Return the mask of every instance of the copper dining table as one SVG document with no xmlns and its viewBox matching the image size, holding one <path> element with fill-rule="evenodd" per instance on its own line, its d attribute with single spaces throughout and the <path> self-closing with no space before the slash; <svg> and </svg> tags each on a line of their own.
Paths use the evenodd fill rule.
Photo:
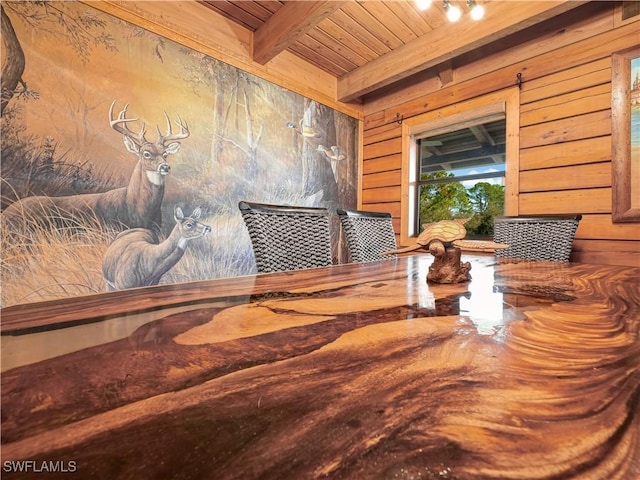
<svg viewBox="0 0 640 480">
<path fill-rule="evenodd" d="M 470 282 L 436 285 L 425 281 L 432 256 L 418 254 L 377 262 L 159 286 L 3 308 L 2 314 L 2 478 L 155 479 L 557 479 L 629 480 L 640 479 L 640 267 L 500 260 L 491 255 L 462 257 L 472 265 Z"/>
</svg>

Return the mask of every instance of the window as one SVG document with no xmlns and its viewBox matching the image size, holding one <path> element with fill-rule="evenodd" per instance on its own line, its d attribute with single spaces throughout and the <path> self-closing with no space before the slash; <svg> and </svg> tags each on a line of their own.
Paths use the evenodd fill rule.
<svg viewBox="0 0 640 480">
<path fill-rule="evenodd" d="M 505 151 L 506 129 L 504 112 L 489 117 L 459 125 L 446 126 L 442 133 L 427 132 L 415 136 L 416 146 L 417 175 L 415 192 L 417 196 L 415 200 L 415 222 L 418 226 L 445 219 L 471 217 L 466 226 L 468 237 L 493 237 L 493 216 L 504 215 L 505 165 Z"/>
<path fill-rule="evenodd" d="M 492 219 L 496 214 L 519 215 L 519 88 L 512 87 L 481 96 L 436 108 L 428 112 L 405 119 L 402 123 L 402 177 L 401 192 L 400 245 L 411 245 L 421 230 L 421 224 L 437 220 L 439 206 L 435 203 L 438 193 L 449 201 L 448 209 L 445 202 L 440 207 L 440 216 L 446 218 L 466 216 L 467 212 L 473 213 L 480 219 L 483 213 L 486 217 L 484 221 L 475 220 L 467 224 L 470 236 L 491 236 L 486 226 L 493 225 Z M 450 96 L 439 97 L 434 93 L 434 98 L 429 100 L 432 105 L 446 101 Z M 459 198 L 454 202 L 450 197 L 463 190 L 468 199 Z M 502 199 L 495 199 L 498 192 Z"/>
</svg>

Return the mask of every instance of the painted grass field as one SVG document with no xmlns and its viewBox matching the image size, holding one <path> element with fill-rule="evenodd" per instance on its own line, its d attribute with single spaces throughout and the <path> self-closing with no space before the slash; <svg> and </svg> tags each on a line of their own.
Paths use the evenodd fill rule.
<svg viewBox="0 0 640 480">
<path fill-rule="evenodd" d="M 5 228 L 1 229 L 2 255 L 0 273 L 2 307 L 19 304 L 105 292 L 106 286 L 102 273 L 102 259 L 109 245 L 119 232 L 110 228 L 102 227 L 96 222 L 86 222 L 81 228 L 67 229 L 47 229 L 37 226 L 18 233 Z M 249 237 L 240 216 L 210 215 L 200 220 L 213 228 L 209 235 L 195 240 L 188 246 L 182 259 L 162 277 L 160 284 L 176 283 L 252 273 L 254 266 Z"/>
</svg>

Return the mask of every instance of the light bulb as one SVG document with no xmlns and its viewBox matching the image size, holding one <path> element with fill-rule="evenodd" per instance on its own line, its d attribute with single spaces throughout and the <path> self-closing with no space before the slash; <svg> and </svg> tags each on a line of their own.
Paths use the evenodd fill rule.
<svg viewBox="0 0 640 480">
<path fill-rule="evenodd" d="M 471 16 L 473 20 L 478 20 L 482 18 L 484 14 L 484 8 L 474 0 L 468 0 L 467 4 L 471 8 L 470 13 Z"/>
<path fill-rule="evenodd" d="M 416 6 L 417 6 L 419 10 L 427 10 L 430 6 L 432 2 L 432 0 L 416 0 Z"/>
<path fill-rule="evenodd" d="M 451 5 L 448 0 L 444 2 L 444 7 L 446 11 L 446 15 L 448 19 L 450 22 L 454 22 L 458 21 L 461 17 L 461 12 L 460 8 L 455 5 Z"/>
</svg>

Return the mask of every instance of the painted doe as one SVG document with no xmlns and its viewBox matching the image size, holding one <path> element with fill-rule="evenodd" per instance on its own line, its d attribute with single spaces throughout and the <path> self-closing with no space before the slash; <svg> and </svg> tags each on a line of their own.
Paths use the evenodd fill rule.
<svg viewBox="0 0 640 480">
<path fill-rule="evenodd" d="M 109 247 L 103 259 L 102 271 L 109 290 L 116 290 L 146 286 L 157 285 L 163 275 L 173 267 L 182 257 L 189 241 L 203 236 L 211 232 L 211 227 L 198 221 L 202 213 L 200 207 L 196 208 L 190 216 L 185 216 L 181 208 L 177 205 L 174 210 L 174 217 L 176 224 L 170 234 L 164 241 L 160 242 L 156 232 L 148 229 L 137 228 L 124 231 L 120 233 Z"/>
</svg>

